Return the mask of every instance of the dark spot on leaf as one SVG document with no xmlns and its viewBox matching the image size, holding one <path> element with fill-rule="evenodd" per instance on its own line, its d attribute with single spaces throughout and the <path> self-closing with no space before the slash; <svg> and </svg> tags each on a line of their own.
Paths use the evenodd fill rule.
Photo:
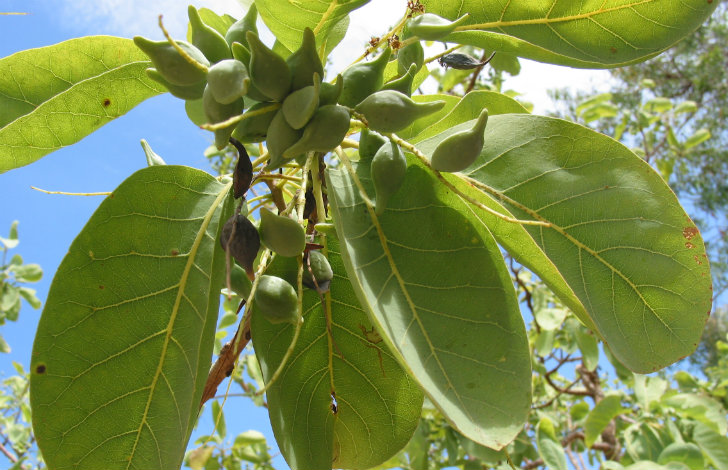
<svg viewBox="0 0 728 470">
<path fill-rule="evenodd" d="M 690 242 L 686 242 L 685 245 L 686 248 L 690 249 L 694 248 L 694 245 Z"/>
<path fill-rule="evenodd" d="M 466 388 L 471 389 L 475 388 L 475 384 L 471 382 L 466 384 Z"/>
<path fill-rule="evenodd" d="M 100 284 L 99 289 L 103 290 L 105 287 L 106 286 L 101 285 Z"/>
<path fill-rule="evenodd" d="M 108 98 L 105 98 L 103 101 L 103 106 L 106 107 L 110 106 L 111 102 L 112 101 Z"/>
<path fill-rule="evenodd" d="M 695 227 L 690 227 L 690 226 L 684 228 L 682 233 L 684 237 L 688 240 L 690 240 L 694 237 L 699 233 L 698 229 Z"/>
<path fill-rule="evenodd" d="M 39 364 L 36 368 L 36 373 L 39 374 L 44 374 L 46 371 L 46 365 L 44 364 Z"/>
<path fill-rule="evenodd" d="M 610 189 L 610 186 L 609 185 L 605 185 L 604 187 L 605 191 L 606 189 Z"/>
<path fill-rule="evenodd" d="M 171 255 L 174 256 L 180 255 L 179 254 L 179 250 L 175 249 L 172 249 L 171 251 Z"/>
<path fill-rule="evenodd" d="M 694 257 L 695 262 L 700 265 L 701 263 L 702 265 L 702 262 L 698 256 L 696 254 Z"/>
<path fill-rule="evenodd" d="M 610 51 L 612 54 L 616 54 L 617 53 L 617 49 L 614 47 L 610 47 Z"/>
</svg>

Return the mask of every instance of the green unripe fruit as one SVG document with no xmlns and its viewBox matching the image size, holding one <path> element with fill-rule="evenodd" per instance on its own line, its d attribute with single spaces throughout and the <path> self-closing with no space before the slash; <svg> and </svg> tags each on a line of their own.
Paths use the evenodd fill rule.
<svg viewBox="0 0 728 470">
<path fill-rule="evenodd" d="M 316 49 L 316 43 L 314 33 L 310 28 L 306 27 L 303 34 L 303 38 L 301 46 L 286 59 L 292 74 L 292 89 L 297 90 L 315 84 L 314 74 L 318 74 L 319 77 L 323 78 L 323 66 Z"/>
<path fill-rule="evenodd" d="M 343 72 L 343 88 L 339 99 L 339 103 L 345 106 L 354 107 L 371 94 L 380 89 L 383 83 L 383 77 L 384 71 L 392 51 L 388 48 L 373 61 L 366 63 L 359 63 L 350 67 Z"/>
<path fill-rule="evenodd" d="M 307 124 L 316 111 L 319 105 L 319 95 L 320 85 L 318 73 L 314 73 L 316 80 L 312 86 L 307 86 L 293 92 L 286 97 L 281 108 L 284 116 L 289 125 L 295 129 L 301 129 Z"/>
<path fill-rule="evenodd" d="M 258 231 L 249 219 L 243 215 L 239 214 L 231 217 L 226 222 L 221 232 L 220 239 L 221 246 L 225 250 L 229 249 L 230 254 L 243 268 L 250 280 L 255 279 L 253 265 L 260 246 L 260 239 Z"/>
<path fill-rule="evenodd" d="M 345 107 L 336 105 L 328 105 L 319 108 L 305 127 L 301 139 L 282 153 L 285 158 L 291 158 L 309 151 L 327 152 L 339 145 L 343 140 L 349 130 L 350 122 L 350 116 L 349 112 Z"/>
<path fill-rule="evenodd" d="M 371 162 L 371 176 L 375 191 L 375 213 L 382 216 L 388 202 L 401 186 L 405 178 L 407 167 L 406 159 L 403 153 L 397 144 L 391 140 L 378 150 Z"/>
<path fill-rule="evenodd" d="M 269 107 L 275 103 L 271 102 L 260 102 L 250 107 L 245 114 L 251 116 L 240 121 L 233 132 L 233 137 L 242 142 L 248 143 L 261 142 L 265 140 L 270 125 L 274 117 L 278 111 L 278 109 L 271 110 L 262 114 L 254 114 L 264 108 Z"/>
<path fill-rule="evenodd" d="M 479 155 L 484 145 L 484 133 L 488 119 L 488 110 L 484 108 L 471 129 L 458 132 L 451 135 L 438 144 L 433 153 L 431 159 L 431 164 L 434 169 L 439 171 L 450 172 L 461 171 L 473 164 Z"/>
<path fill-rule="evenodd" d="M 382 90 L 393 90 L 398 91 L 409 97 L 411 93 L 413 83 L 416 73 L 416 65 L 412 64 L 409 69 L 405 74 L 386 83 L 382 86 Z"/>
<path fill-rule="evenodd" d="M 324 292 L 328 290 L 328 284 L 333 278 L 333 271 L 325 255 L 318 250 L 308 251 L 308 259 L 304 262 L 303 269 L 303 276 L 302 280 L 304 285 L 315 290 L 317 285 L 319 289 Z M 314 278 L 316 281 L 314 284 Z"/>
<path fill-rule="evenodd" d="M 245 46 L 238 42 L 234 42 L 232 46 L 233 57 L 247 66 L 250 64 L 251 53 Z M 251 81 L 248 86 L 247 96 L 251 99 L 256 101 L 263 102 L 271 99 L 258 90 Z"/>
<path fill-rule="evenodd" d="M 300 255 L 306 247 L 305 232 L 302 226 L 294 220 L 286 216 L 281 216 L 277 215 L 265 208 L 261 208 L 260 213 L 260 224 L 259 231 L 262 243 L 267 247 L 279 255 L 286 257 L 292 257 Z"/>
<path fill-rule="evenodd" d="M 372 159 L 380 148 L 390 140 L 374 131 L 364 128 L 361 132 L 359 143 L 359 155 L 361 161 Z"/>
<path fill-rule="evenodd" d="M 203 22 L 198 11 L 193 5 L 188 6 L 188 15 L 190 23 L 191 35 L 192 44 L 203 52 L 204 55 L 213 63 L 232 57 L 230 48 L 224 37 L 216 30 Z"/>
<path fill-rule="evenodd" d="M 201 98 L 205 87 L 205 82 L 203 81 L 193 85 L 183 86 L 173 84 L 168 81 L 154 68 L 149 68 L 145 70 L 145 72 L 149 78 L 163 85 L 173 96 L 186 100 L 193 100 Z"/>
<path fill-rule="evenodd" d="M 252 288 L 252 284 L 245 272 L 244 269 L 235 263 L 233 262 L 230 273 L 230 289 L 242 298 L 247 299 Z"/>
<path fill-rule="evenodd" d="M 291 323 L 296 324 L 299 318 L 298 311 L 298 302 L 296 292 L 292 285 L 283 279 L 275 276 L 266 275 L 262 275 L 259 281 L 254 297 L 254 306 L 266 319 L 272 323 Z"/>
<path fill-rule="evenodd" d="M 272 120 L 267 132 L 267 147 L 270 157 L 266 168 L 271 171 L 284 165 L 284 164 L 292 158 L 284 158 L 284 152 L 301 138 L 303 134 L 303 130 L 297 130 L 292 128 L 287 122 L 281 110 L 278 110 Z"/>
<path fill-rule="evenodd" d="M 152 41 L 136 35 L 134 42 L 150 59 L 159 73 L 170 83 L 175 85 L 186 86 L 194 85 L 205 80 L 207 73 L 189 62 L 167 41 Z M 176 41 L 177 45 L 189 55 L 193 59 L 205 67 L 210 66 L 209 62 L 202 52 L 194 46 L 188 43 L 181 41 Z"/>
<path fill-rule="evenodd" d="M 427 103 L 417 103 L 402 93 L 392 90 L 383 90 L 370 95 L 355 108 L 357 112 L 363 114 L 367 121 L 370 129 L 385 133 L 396 132 L 407 127 L 418 119 L 439 110 L 445 105 L 445 101 L 435 101 Z"/>
<path fill-rule="evenodd" d="M 247 47 L 248 43 L 247 42 L 246 34 L 249 30 L 256 34 L 258 33 L 256 24 L 257 16 L 257 9 L 254 2 L 252 3 L 245 16 L 231 25 L 225 35 L 226 42 L 232 47 L 233 43 L 237 42 L 242 44 Z M 246 65 L 249 62 L 245 61 Z"/>
<path fill-rule="evenodd" d="M 263 44 L 255 33 L 248 31 L 246 35 L 250 49 L 251 56 L 248 70 L 253 83 L 258 90 L 271 99 L 278 101 L 282 101 L 288 94 L 291 88 L 291 75 L 289 67 L 284 59 Z"/>
<path fill-rule="evenodd" d="M 333 104 L 336 104 L 341 94 L 343 87 L 343 79 L 342 75 L 338 75 L 334 84 L 326 82 L 321 83 L 319 95 L 319 105 L 322 106 Z"/>
<path fill-rule="evenodd" d="M 234 59 L 225 59 L 213 65 L 208 71 L 207 81 L 213 96 L 217 102 L 224 104 L 230 104 L 245 95 L 250 81 L 245 67 L 243 63 Z"/>
<path fill-rule="evenodd" d="M 420 42 L 418 41 L 401 48 L 397 53 L 398 67 L 398 73 L 401 75 L 408 71 L 411 65 L 416 65 L 415 71 L 418 71 L 424 64 L 424 50 Z"/>
<path fill-rule="evenodd" d="M 208 85 L 204 89 L 202 101 L 205 114 L 211 123 L 215 124 L 226 120 L 241 113 L 244 107 L 243 99 L 239 98 L 234 102 L 227 104 L 223 104 L 216 101 Z M 230 137 L 235 129 L 234 124 L 221 129 L 214 130 L 215 140 L 215 146 L 220 150 L 227 146 Z"/>
<path fill-rule="evenodd" d="M 454 31 L 456 27 L 462 24 L 466 21 L 468 14 L 466 14 L 454 21 L 450 21 L 437 15 L 429 13 L 426 13 L 409 20 L 408 25 L 408 29 L 412 36 L 416 36 L 422 39 L 429 40 L 439 40 Z"/>
</svg>

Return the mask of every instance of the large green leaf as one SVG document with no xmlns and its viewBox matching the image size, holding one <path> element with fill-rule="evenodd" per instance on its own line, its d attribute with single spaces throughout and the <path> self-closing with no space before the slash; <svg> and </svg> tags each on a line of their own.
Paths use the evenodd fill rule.
<svg viewBox="0 0 728 470">
<path fill-rule="evenodd" d="M 91 36 L 67 41 L 51 46 L 19 52 L 0 60 L 0 173 L 29 164 L 58 149 L 73 144 L 110 121 L 124 114 L 141 102 L 165 90 L 146 76 L 144 70 L 152 65 L 147 58 L 129 39 L 106 36 Z"/>
<path fill-rule="evenodd" d="M 418 162 L 411 159 L 405 181 L 382 216 L 375 216 L 371 201 L 373 195 L 368 165 L 359 165 L 354 173 L 341 169 L 327 171 L 329 196 L 348 274 L 360 300 L 391 350 L 456 429 L 467 437 L 483 445 L 500 449 L 516 436 L 527 416 L 530 404 L 530 359 L 524 326 L 511 280 L 499 250 L 488 230 L 453 193 L 447 190 Z"/>
<path fill-rule="evenodd" d="M 539 421 L 536 428 L 536 442 L 539 454 L 543 460 L 544 464 L 547 469 L 553 470 L 566 469 L 567 465 L 565 452 L 561 444 L 557 439 L 553 423 L 548 417 L 542 417 Z"/>
<path fill-rule="evenodd" d="M 707 425 L 700 423 L 695 423 L 692 436 L 694 441 L 713 464 L 718 469 L 728 468 L 728 437 L 727 437 L 716 432 Z"/>
<path fill-rule="evenodd" d="M 326 301 L 326 310 L 322 309 L 319 295 L 309 289 L 304 292 L 304 323 L 295 349 L 280 377 L 267 392 L 271 422 L 279 447 L 291 468 L 305 470 L 340 468 L 368 468 L 381 464 L 407 444 L 418 424 L 424 395 L 418 386 L 402 369 L 384 345 L 358 301 L 345 272 L 336 241 L 328 243 L 328 258 L 335 274 Z M 292 339 L 294 325 L 274 325 L 257 314 L 253 305 L 252 331 L 255 348 L 265 379 L 269 380 L 279 365 Z M 268 272 L 277 274 L 296 285 L 296 263 L 278 258 Z M 336 412 L 332 410 L 332 394 L 335 398 Z"/>
<path fill-rule="evenodd" d="M 292 51 L 296 50 L 302 42 L 302 33 L 305 27 L 311 28 L 316 35 L 319 46 L 328 38 L 329 34 L 348 13 L 366 4 L 370 0 L 336 0 L 324 1 L 310 0 L 290 1 L 268 0 L 255 0 L 259 15 L 278 40 L 287 48 Z"/>
<path fill-rule="evenodd" d="M 549 223 L 551 227 L 527 225 L 526 230 L 551 261 L 588 313 L 600 336 L 607 342 L 617 358 L 632 370 L 643 373 L 660 369 L 691 353 L 697 345 L 711 305 L 711 278 L 702 238 L 698 230 L 679 204 L 675 195 L 651 167 L 621 144 L 592 130 L 566 121 L 538 116 L 508 114 L 491 117 L 485 132 L 485 145 L 477 162 L 465 171 L 473 186 L 480 186 L 482 199 L 496 198 L 517 218 Z M 466 122 L 417 145 L 425 152 L 430 152 L 444 137 L 472 125 Z M 516 224 L 504 222 L 490 229 L 508 250 L 520 251 L 499 229 Z M 528 257 L 519 256 L 520 262 L 530 265 Z"/>
<path fill-rule="evenodd" d="M 181 466 L 189 434 L 197 416 L 202 390 L 209 370 L 221 287 L 225 270 L 224 255 L 216 240 L 229 187 L 202 171 L 180 166 L 152 166 L 134 173 L 104 200 L 69 249 L 56 274 L 37 330 L 31 362 L 31 400 L 34 428 L 41 451 L 50 468 L 107 469 L 169 469 Z"/>
<path fill-rule="evenodd" d="M 514 0 L 497 4 L 481 0 L 466 0 L 455 2 L 448 0 L 423 0 L 428 12 L 452 19 L 469 12 L 468 21 L 442 40 L 486 47 L 491 50 L 500 50 L 536 60 L 578 67 L 612 67 L 646 59 L 670 47 L 696 29 L 717 6 L 718 2 L 701 0 L 594 0 L 578 2 L 563 0 Z"/>
</svg>

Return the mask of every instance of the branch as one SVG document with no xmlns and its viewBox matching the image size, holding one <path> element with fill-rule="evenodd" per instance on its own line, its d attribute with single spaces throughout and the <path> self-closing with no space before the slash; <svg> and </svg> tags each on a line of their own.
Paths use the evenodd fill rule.
<svg viewBox="0 0 728 470">
<path fill-rule="evenodd" d="M 16 456 L 9 452 L 5 446 L 1 443 L 0 444 L 0 452 L 6 456 L 11 462 L 12 463 L 17 463 L 18 459 Z"/>
</svg>

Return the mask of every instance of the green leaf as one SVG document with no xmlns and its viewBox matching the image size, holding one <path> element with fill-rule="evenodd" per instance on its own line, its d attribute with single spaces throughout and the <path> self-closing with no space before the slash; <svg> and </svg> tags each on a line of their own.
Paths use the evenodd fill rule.
<svg viewBox="0 0 728 470">
<path fill-rule="evenodd" d="M 470 14 L 465 24 L 441 40 L 507 52 L 531 59 L 576 67 L 598 68 L 618 66 L 645 60 L 667 49 L 701 25 L 718 4 L 701 0 L 678 1 L 638 0 L 627 2 L 596 2 L 575 4 L 567 1 L 531 0 L 516 0 L 504 3 L 499 7 L 480 0 L 464 0 L 456 3 L 446 0 L 422 0 L 428 12 L 453 20 L 466 13 Z"/>
<path fill-rule="evenodd" d="M 37 298 L 35 289 L 24 287 L 19 287 L 19 293 L 34 309 L 38 309 L 41 305 L 41 301 Z"/>
<path fill-rule="evenodd" d="M 672 443 L 665 448 L 661 453 L 658 459 L 658 463 L 664 465 L 670 462 L 679 462 L 683 463 L 691 470 L 702 470 L 705 468 L 705 464 L 702 453 L 699 447 L 692 443 Z"/>
<path fill-rule="evenodd" d="M 550 419 L 543 417 L 540 420 L 536 428 L 536 443 L 538 448 L 539 454 L 543 460 L 546 468 L 553 470 L 563 469 L 567 468 L 566 456 L 563 448 L 560 442 L 556 439 L 554 427 Z"/>
<path fill-rule="evenodd" d="M 193 470 L 204 470 L 207 463 L 210 459 L 215 448 L 211 446 L 204 446 L 191 450 L 187 457 L 187 465 Z"/>
<path fill-rule="evenodd" d="M 408 442 L 418 423 L 424 395 L 416 384 L 404 371 L 384 346 L 362 307 L 345 275 L 345 271 L 335 239 L 328 242 L 328 259 L 335 275 L 323 310 L 318 294 L 311 290 L 305 290 L 303 302 L 304 321 L 296 347 L 277 381 L 272 384 L 267 393 L 271 424 L 280 450 L 291 468 L 305 470 L 340 468 L 367 468 L 378 465 L 399 451 Z M 288 324 L 272 324 L 257 313 L 253 303 L 251 327 L 256 354 L 267 383 L 279 365 L 292 340 L 295 326 Z M 277 275 L 296 285 L 296 264 L 293 258 L 278 257 L 267 272 Z"/>
<path fill-rule="evenodd" d="M 699 446 L 703 452 L 713 464 L 716 468 L 721 469 L 728 468 L 728 437 L 717 433 L 709 427 L 701 423 L 696 423 L 693 430 L 693 440 Z"/>
<path fill-rule="evenodd" d="M 466 173 L 469 182 L 482 191 L 482 200 L 496 198 L 517 218 L 548 223 L 550 227 L 529 225 L 524 228 L 548 257 L 586 310 L 598 333 L 609 345 L 617 358 L 630 369 L 644 374 L 662 368 L 693 352 L 700 339 L 705 319 L 711 307 L 711 278 L 702 238 L 698 230 L 681 207 L 673 192 L 650 166 L 619 143 L 590 129 L 562 120 L 538 116 L 506 114 L 491 117 L 485 132 L 485 146 L 478 160 Z M 489 226 L 499 241 L 524 265 L 533 266 L 534 262 L 499 229 L 514 223 L 504 222 Z M 419 145 L 420 149 L 431 148 L 445 137 L 470 126 L 465 123 Z M 538 272 L 547 283 L 554 280 Z M 561 297 L 570 307 L 571 298 Z"/>
<path fill-rule="evenodd" d="M 634 374 L 634 387 L 635 395 L 644 412 L 649 412 L 652 408 L 652 403 L 659 403 L 668 388 L 669 384 L 666 380 L 656 376 L 649 377 L 641 374 Z"/>
<path fill-rule="evenodd" d="M 215 429 L 219 436 L 224 439 L 225 438 L 227 429 L 224 414 L 222 408 L 220 404 L 217 400 L 214 400 L 211 407 L 212 421 L 215 425 Z"/>
<path fill-rule="evenodd" d="M 642 460 L 656 462 L 660 454 L 670 442 L 667 440 L 668 436 L 666 432 L 660 432 L 657 426 L 644 422 L 639 422 L 629 426 L 624 432 L 624 436 L 627 453 L 636 463 Z"/>
<path fill-rule="evenodd" d="M 490 116 L 501 114 L 519 113 L 528 113 L 522 105 L 512 98 L 500 93 L 483 90 L 479 90 L 468 93 L 458 102 L 456 106 L 441 119 L 428 126 L 413 138 L 413 142 L 418 142 L 442 132 L 446 131 L 454 126 L 477 118 L 484 107 L 487 108 Z"/>
<path fill-rule="evenodd" d="M 11 249 L 16 247 L 19 244 L 17 230 L 18 222 L 17 220 L 12 222 L 10 229 L 9 237 L 7 239 L 0 236 L 0 244 L 4 245 L 5 249 Z"/>
<path fill-rule="evenodd" d="M 152 65 L 145 56 L 129 39 L 106 36 L 91 36 L 66 41 L 55 45 L 18 52 L 0 60 L 0 173 L 29 164 L 58 149 L 73 144 L 110 121 L 124 114 L 143 101 L 164 91 L 160 86 L 147 77 L 144 70 Z"/>
<path fill-rule="evenodd" d="M 333 50 L 344 38 L 348 30 L 350 23 L 350 17 L 346 15 L 336 22 L 330 29 L 328 34 L 325 38 L 322 45 L 324 52 L 324 57 L 328 57 Z"/>
<path fill-rule="evenodd" d="M 18 282 L 27 283 L 34 283 L 40 281 L 42 277 L 43 273 L 42 268 L 37 264 L 23 264 L 25 265 L 12 267 L 11 270 L 15 273 L 15 277 Z"/>
<path fill-rule="evenodd" d="M 689 149 L 694 147 L 708 140 L 712 137 L 710 130 L 704 128 L 700 128 L 687 139 L 685 140 L 684 145 L 685 149 Z"/>
<path fill-rule="evenodd" d="M 722 435 L 725 435 L 728 431 L 728 423 L 726 419 L 726 411 L 719 402 L 708 396 L 691 393 L 684 393 L 671 396 L 663 399 L 663 403 L 677 409 L 678 413 L 686 417 L 690 417 L 707 425 Z"/>
<path fill-rule="evenodd" d="M 580 325 L 575 328 L 575 338 L 582 355 L 582 361 L 586 369 L 590 371 L 594 371 L 598 365 L 599 359 L 599 351 L 597 339 L 587 329 Z"/>
<path fill-rule="evenodd" d="M 188 167 L 155 165 L 134 173 L 103 201 L 71 246 L 54 278 L 35 338 L 31 367 L 31 402 L 34 426 L 40 449 L 50 468 L 167 469 L 180 467 L 190 432 L 197 418 L 201 395 L 210 365 L 221 288 L 225 270 L 224 254 L 217 240 L 221 220 L 232 211 L 232 203 L 222 207 L 230 188 L 208 174 Z"/>
<path fill-rule="evenodd" d="M 590 447 L 593 445 L 612 419 L 620 414 L 629 413 L 629 409 L 622 407 L 621 402 L 622 398 L 621 395 L 608 395 L 598 402 L 592 410 L 588 414 L 584 425 L 585 433 L 585 446 Z"/>
<path fill-rule="evenodd" d="M 368 165 L 358 165 L 354 173 L 341 169 L 327 171 L 329 196 L 348 274 L 361 303 L 368 311 L 389 348 L 457 431 L 477 443 L 496 449 L 502 448 L 517 435 L 525 420 L 530 406 L 530 359 L 523 321 L 520 315 L 512 282 L 499 249 L 486 227 L 459 198 L 441 184 L 419 163 L 411 159 L 405 180 L 382 216 L 375 216 L 371 200 L 373 194 Z"/>
<path fill-rule="evenodd" d="M 555 330 L 561 327 L 562 324 L 568 313 L 568 309 L 553 307 L 539 308 L 534 312 L 534 316 L 539 325 L 542 330 Z"/>
<path fill-rule="evenodd" d="M 0 335 L 0 353 L 9 353 L 11 352 L 11 348 L 4 338 Z"/>
<path fill-rule="evenodd" d="M 278 0 L 254 0 L 261 18 L 278 40 L 287 48 L 292 51 L 297 49 L 302 41 L 302 32 L 305 27 L 311 28 L 315 34 L 318 42 L 323 38 L 328 38 L 329 33 L 336 27 L 338 23 L 352 11 L 366 4 L 370 0 L 339 0 L 328 2 L 309 0 L 304 0 L 293 2 L 282 2 Z"/>
</svg>

